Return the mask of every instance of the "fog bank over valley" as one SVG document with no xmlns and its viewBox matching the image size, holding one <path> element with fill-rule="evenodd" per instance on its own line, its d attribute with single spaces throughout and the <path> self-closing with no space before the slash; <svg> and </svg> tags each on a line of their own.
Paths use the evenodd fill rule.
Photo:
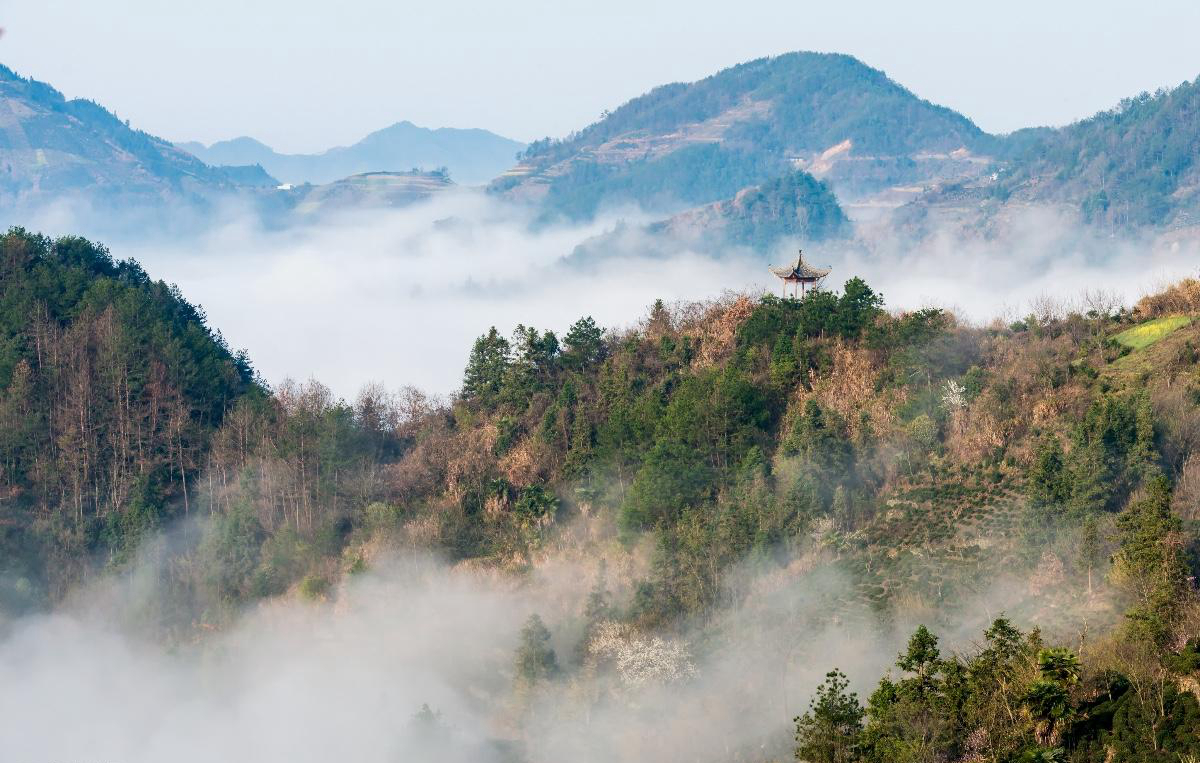
<svg viewBox="0 0 1200 763">
<path fill-rule="evenodd" d="M 834 267 L 824 287 L 838 290 L 844 280 L 858 275 L 883 294 L 891 311 L 942 306 L 973 322 L 1020 318 L 1048 295 L 1070 306 L 1088 290 L 1127 305 L 1167 282 L 1196 272 L 1197 241 L 1164 237 L 1130 240 L 1075 227 L 1048 209 L 1032 208 L 991 239 L 946 228 L 919 240 L 865 226 L 857 238 L 811 245 L 796 240 L 766 256 L 741 248 L 701 249 L 641 232 L 648 216 L 633 209 L 583 225 L 535 226 L 529 210 L 463 190 L 403 209 L 361 211 L 281 230 L 265 230 L 249 216 L 238 216 L 195 237 L 174 242 L 112 241 L 115 256 L 136 258 L 153 274 L 175 284 L 204 310 L 234 348 L 245 348 L 268 382 L 314 377 L 349 397 L 364 383 L 409 384 L 442 395 L 457 388 L 471 341 L 494 325 L 507 336 L 519 323 L 562 333 L 574 320 L 589 314 L 603 327 L 630 327 L 655 301 L 708 300 L 727 292 L 778 293 L 779 284 L 765 267 L 792 259 L 802 244 L 810 261 Z M 580 243 L 602 241 L 572 256 Z"/>
</svg>

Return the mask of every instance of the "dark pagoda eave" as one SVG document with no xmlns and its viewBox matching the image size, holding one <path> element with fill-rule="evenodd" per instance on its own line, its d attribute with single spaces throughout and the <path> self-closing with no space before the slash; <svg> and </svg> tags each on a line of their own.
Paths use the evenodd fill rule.
<svg viewBox="0 0 1200 763">
<path fill-rule="evenodd" d="M 769 266 L 770 272 L 783 280 L 807 283 L 815 282 L 825 277 L 831 272 L 831 268 L 816 268 L 804 262 L 801 250 L 794 264 L 783 266 Z"/>
</svg>

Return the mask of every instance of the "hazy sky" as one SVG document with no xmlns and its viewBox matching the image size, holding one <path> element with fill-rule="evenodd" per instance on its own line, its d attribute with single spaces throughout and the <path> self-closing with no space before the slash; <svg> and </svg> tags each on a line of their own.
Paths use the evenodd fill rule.
<svg viewBox="0 0 1200 763">
<path fill-rule="evenodd" d="M 1067 122 L 1109 106 L 1127 95 L 1197 77 L 1200 67 L 1195 31 L 1200 28 L 1200 2 L 1189 0 L 1055 2 L 1020 0 L 982 4 L 937 0 L 882 1 L 648 0 L 509 0 L 505 2 L 370 0 L 210 0 L 188 3 L 153 0 L 0 0 L 0 61 L 72 95 L 95 99 L 142 128 L 173 140 L 215 140 L 249 133 L 284 151 L 311 151 L 354 141 L 372 130 L 405 118 L 426 126 L 480 126 L 522 140 L 561 135 L 593 121 L 600 113 L 660 83 L 699 78 L 729 65 L 764 55 L 800 49 L 849 52 L 878 67 L 922 96 L 960 110 L 990 131 L 1006 131 L 1025 125 Z"/>
</svg>

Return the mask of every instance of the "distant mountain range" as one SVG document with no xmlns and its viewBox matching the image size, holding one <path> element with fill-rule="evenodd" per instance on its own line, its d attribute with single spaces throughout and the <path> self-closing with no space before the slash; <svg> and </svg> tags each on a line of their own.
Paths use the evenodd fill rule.
<svg viewBox="0 0 1200 763">
<path fill-rule="evenodd" d="M 401 172 L 415 169 L 430 171 L 444 168 L 456 183 L 469 185 L 486 183 L 513 165 L 516 154 L 526 148 L 524 144 L 482 129 L 425 128 L 403 121 L 372 133 L 351 146 L 333 148 L 318 154 L 281 154 L 253 138 L 241 137 L 206 146 L 196 141 L 176 144 L 210 165 L 259 165 L 274 177 L 285 183 L 298 184 L 304 183 L 323 184 L 365 172 Z"/>
<path fill-rule="evenodd" d="M 423 129 L 406 122 L 376 132 L 349 148 L 337 148 L 316 156 L 281 156 L 249 138 L 226 142 L 205 149 L 193 143 L 190 151 L 137 129 L 96 103 L 82 99 L 67 99 L 53 87 L 0 66 L 0 225 L 20 225 L 50 209 L 70 212 L 74 224 L 103 232 L 144 232 L 156 228 L 178 230 L 205 224 L 211 214 L 234 198 L 275 224 L 346 209 L 405 205 L 455 186 L 448 174 L 456 171 L 469 182 L 484 182 L 510 165 L 523 145 L 482 130 Z M 296 187 L 278 191 L 282 181 Z"/>
<path fill-rule="evenodd" d="M 736 65 L 697 82 L 664 85 L 617 108 L 599 121 L 561 140 L 542 139 L 526 146 L 483 130 L 425 129 L 403 121 L 350 146 L 312 155 L 283 155 L 250 138 L 177 146 L 137 130 L 92 101 L 66 99 L 51 87 L 0 68 L 0 223 L 19 222 L 26 210 L 79 197 L 102 210 L 164 207 L 201 211 L 232 195 L 248 200 L 266 215 L 295 212 L 409 203 L 450 187 L 491 181 L 487 190 L 498 197 L 535 206 L 540 223 L 589 220 L 602 211 L 634 206 L 659 218 L 646 232 L 765 249 L 782 239 L 851 236 L 866 220 L 882 224 L 882 230 L 924 236 L 948 225 L 981 232 L 1026 207 L 1049 206 L 1079 223 L 1113 230 L 1200 227 L 1200 81 L 1126 100 L 1111 110 L 1062 128 L 1031 128 L 1003 136 L 989 135 L 957 112 L 923 100 L 876 69 L 844 54 L 792 53 Z M 281 182 L 298 186 L 292 191 L 276 191 Z"/>
<path fill-rule="evenodd" d="M 825 219 L 829 200 L 807 193 L 789 207 L 746 207 L 747 192 L 805 173 L 826 183 L 851 219 L 883 218 L 913 233 L 928 232 L 946 223 L 972 228 L 1024 206 L 1048 204 L 1088 225 L 1190 227 L 1200 219 L 1200 81 L 1126 100 L 1112 110 L 1063 128 L 1033 128 L 1002 136 L 987 134 L 959 113 L 923 100 L 878 71 L 847 55 L 794 52 L 737 65 L 697 82 L 664 85 L 626 103 L 597 122 L 562 140 L 543 139 L 530 144 L 519 163 L 491 184 L 493 193 L 538 204 L 545 219 L 590 220 L 599 210 L 633 204 L 672 217 L 656 229 L 680 233 L 689 224 L 693 236 L 713 232 L 758 246 L 783 234 L 798 235 L 796 215 Z M 837 226 L 820 226 L 806 237 L 843 231 Z"/>
</svg>

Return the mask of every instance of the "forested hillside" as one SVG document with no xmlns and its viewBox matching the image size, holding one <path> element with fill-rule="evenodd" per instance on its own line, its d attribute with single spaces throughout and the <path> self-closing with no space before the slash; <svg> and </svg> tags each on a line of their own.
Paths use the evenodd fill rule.
<svg viewBox="0 0 1200 763">
<path fill-rule="evenodd" d="M 257 186 L 271 180 L 259 167 L 213 168 L 161 139 L 135 129 L 98 104 L 84 99 L 68 99 L 48 84 L 22 77 L 0 64 L 0 112 L 5 115 L 0 126 L 0 201 L 10 213 L 17 209 L 30 209 L 66 198 L 82 199 L 110 212 L 128 204 L 199 203 L 218 193 L 227 193 L 242 185 Z"/>
<path fill-rule="evenodd" d="M 105 249 L 80 238 L 47 239 L 15 228 L 0 238 L 0 568 L 5 583 L 19 582 L 7 603 L 23 606 L 40 598 L 61 596 L 68 585 L 87 573 L 95 552 L 119 560 L 148 533 L 191 511 L 190 500 L 226 411 L 241 398 L 266 399 L 245 356 L 231 352 L 220 336 L 207 329 L 203 314 L 172 286 L 151 280 L 135 261 L 114 261 Z"/>
<path fill-rule="evenodd" d="M 1111 234 L 1138 229 L 1176 229 L 1194 226 L 1200 221 L 1200 173 L 1194 160 L 1200 150 L 1200 79 L 1179 86 L 1126 99 L 1111 109 L 1062 128 L 1037 128 L 1018 131 L 995 142 L 996 163 L 989 174 L 933 187 L 902 211 L 898 219 L 905 222 L 919 220 L 925 223 L 950 221 L 970 227 L 984 226 L 987 221 L 1030 206 L 1056 206 L 1084 225 L 1105 229 Z"/>
<path fill-rule="evenodd" d="M 828 185 L 801 171 L 794 172 L 739 192 L 734 198 L 701 207 L 649 226 L 650 232 L 667 233 L 702 246 L 718 248 L 741 244 L 759 251 L 768 251 L 785 239 L 802 239 L 814 241 L 845 236 L 851 233 L 851 224 Z"/>
<path fill-rule="evenodd" d="M 626 135 L 669 134 L 691 123 L 702 123 L 749 102 L 769 103 L 770 120 L 757 113 L 733 125 L 728 139 L 745 141 L 764 151 L 822 151 L 849 138 L 866 153 L 891 155 L 909 153 L 923 149 L 949 151 L 964 146 L 975 148 L 987 145 L 989 137 L 966 118 L 949 109 L 923 101 L 879 71 L 848 55 L 798 52 L 738 64 L 694 83 L 673 83 L 659 87 L 615 109 L 611 114 L 562 141 L 547 139 L 530 144 L 525 158 L 538 161 L 553 161 Z"/>
<path fill-rule="evenodd" d="M 542 139 L 527 147 L 520 165 L 494 182 L 493 189 L 512 196 L 537 199 L 548 216 L 588 219 L 604 204 L 636 203 L 650 210 L 669 211 L 731 198 L 744 188 L 763 184 L 797 169 L 812 169 L 835 181 L 840 194 L 851 195 L 930 177 L 980 172 L 968 160 L 971 151 L 987 150 L 994 140 L 960 114 L 924 101 L 876 70 L 849 56 L 800 52 L 746 62 L 696 82 L 664 85 L 624 104 L 595 123 L 561 140 Z M 842 145 L 838 163 L 823 166 L 821 155 Z"/>
<path fill-rule="evenodd" d="M 1077 202 L 1086 221 L 1118 227 L 1132 225 L 1184 225 L 1200 223 L 1200 177 L 1195 160 L 1200 151 L 1200 79 L 1170 89 L 1126 99 L 1114 108 L 1060 130 L 1039 132 L 1028 148 L 1018 149 L 1013 173 L 1003 183 L 1004 190 L 1033 197 Z M 1022 143 L 1022 135 L 1012 137 L 1013 142 Z"/>
<path fill-rule="evenodd" d="M 687 683 L 695 669 L 677 640 L 690 633 L 695 651 L 712 648 L 723 614 L 812 580 L 842 580 L 805 616 L 856 632 L 912 621 L 925 623 L 864 705 L 833 672 L 796 728 L 797 758 L 810 761 L 1176 761 L 1200 754 L 1200 618 L 1194 580 L 1200 543 L 1200 284 L 1188 280 L 1129 309 L 1100 294 L 1076 304 L 1041 302 L 1033 314 L 1008 325 L 970 326 L 937 309 L 890 314 L 881 295 L 857 277 L 799 300 L 739 294 L 700 304 L 656 305 L 630 330 L 606 331 L 584 316 L 561 335 L 521 325 L 511 338 L 489 329 L 468 350 L 461 392 L 446 401 L 369 386 L 353 401 L 340 401 L 315 380 L 267 391 L 178 293 L 81 239 L 48 240 L 15 230 L 2 239 L 0 402 L 6 609 L 40 606 L 100 567 L 123 569 L 150 529 L 180 518 L 188 538 L 162 581 L 178 590 L 170 638 L 190 638 L 246 604 L 294 592 L 312 601 L 337 598 L 341 579 L 372 567 L 391 549 L 433 549 L 456 564 L 518 577 L 566 555 L 587 566 L 609 566 L 570 624 L 530 618 L 513 661 L 515 702 L 569 685 L 582 714 L 608 671 L 634 682 Z M 975 647 L 946 647 L 936 634 L 961 631 L 961 618 L 982 599 L 996 615 Z M 732 761 L 777 757 L 780 739 L 727 753 Z M 554 653 L 552 635 L 559 626 L 575 634 L 575 654 Z M 654 664 L 622 662 L 635 644 L 653 644 Z"/>
</svg>

